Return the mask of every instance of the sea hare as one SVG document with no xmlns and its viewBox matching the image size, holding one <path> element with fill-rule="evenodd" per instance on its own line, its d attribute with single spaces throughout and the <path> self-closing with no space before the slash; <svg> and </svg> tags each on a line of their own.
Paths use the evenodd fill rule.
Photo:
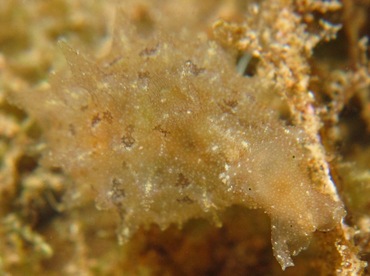
<svg viewBox="0 0 370 276">
<path fill-rule="evenodd" d="M 154 223 L 164 229 L 172 223 L 181 224 L 192 218 L 206 218 L 217 220 L 217 213 L 229 206 L 237 204 L 252 208 L 261 208 L 271 217 L 272 231 L 272 243 L 274 254 L 283 269 L 294 264 L 291 257 L 306 247 L 314 230 L 330 231 L 344 216 L 343 206 L 321 192 L 312 184 L 305 164 L 309 155 L 304 146 L 305 134 L 299 128 L 286 125 L 273 110 L 264 104 L 262 98 L 276 89 L 271 78 L 256 76 L 243 76 L 238 73 L 234 54 L 226 50 L 203 34 L 189 34 L 185 32 L 174 35 L 157 33 L 145 38 L 137 34 L 132 27 L 122 26 L 125 31 L 118 34 L 109 53 L 102 59 L 88 58 L 61 42 L 61 46 L 68 63 L 68 69 L 53 76 L 50 87 L 11 96 L 16 103 L 34 117 L 42 128 L 47 147 L 43 163 L 60 167 L 73 179 L 82 199 L 85 193 L 96 193 L 98 208 L 116 208 L 122 220 L 119 232 L 120 241 L 125 241 L 141 226 L 147 226 Z"/>
</svg>

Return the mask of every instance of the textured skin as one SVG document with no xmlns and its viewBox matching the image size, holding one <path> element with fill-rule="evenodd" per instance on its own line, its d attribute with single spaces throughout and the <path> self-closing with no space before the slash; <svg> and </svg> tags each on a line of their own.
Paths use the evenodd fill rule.
<svg viewBox="0 0 370 276">
<path fill-rule="evenodd" d="M 217 213 L 228 206 L 240 204 L 250 208 L 262 208 L 272 219 L 272 243 L 275 256 L 283 268 L 294 265 L 291 256 L 306 248 L 314 230 L 330 230 L 345 215 L 342 206 L 314 188 L 311 182 L 305 165 L 309 157 L 304 148 L 305 136 L 298 128 L 285 126 L 271 107 L 264 106 L 262 98 L 275 90 L 272 81 L 264 76 L 244 77 L 237 75 L 234 56 L 228 54 L 220 46 L 203 38 L 195 38 L 191 43 L 187 34 L 174 37 L 156 36 L 147 40 L 137 39 L 133 30 L 127 29 L 115 42 L 110 53 L 100 61 L 92 61 L 65 45 L 61 45 L 69 65 L 68 70 L 55 76 L 50 89 L 41 90 L 37 93 L 14 95 L 14 100 L 37 120 L 43 129 L 48 151 L 44 160 L 46 164 L 62 167 L 75 181 L 82 201 L 85 193 L 96 193 L 99 208 L 116 208 L 122 220 L 119 233 L 121 241 L 125 241 L 141 226 L 147 226 L 154 222 L 164 229 L 172 223 L 182 224 L 189 219 L 201 217 L 217 220 Z"/>
</svg>

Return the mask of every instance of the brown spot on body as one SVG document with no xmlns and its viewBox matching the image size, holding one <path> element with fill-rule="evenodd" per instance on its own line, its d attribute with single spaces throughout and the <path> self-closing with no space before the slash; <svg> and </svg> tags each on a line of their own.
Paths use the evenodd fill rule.
<svg viewBox="0 0 370 276">
<path fill-rule="evenodd" d="M 164 137 L 167 137 L 170 133 L 170 132 L 164 129 L 159 125 L 157 125 L 153 130 L 159 131 Z"/>
<path fill-rule="evenodd" d="M 144 57 L 148 57 L 155 56 L 157 53 L 159 47 L 158 43 L 156 46 L 152 47 L 148 47 L 142 50 L 139 54 L 139 56 Z"/>
<path fill-rule="evenodd" d="M 190 204 L 194 203 L 194 199 L 193 201 L 190 197 L 187 196 L 184 196 L 184 197 L 176 199 L 177 202 L 181 203 Z"/>
<path fill-rule="evenodd" d="M 192 75 L 197 76 L 205 71 L 205 69 L 199 67 L 190 60 L 187 60 L 185 63 L 184 68 L 185 72 L 190 73 Z"/>
<path fill-rule="evenodd" d="M 179 173 L 178 176 L 178 177 L 177 181 L 175 185 L 180 187 L 183 188 L 188 187 L 190 185 L 190 181 L 185 177 L 183 173 Z"/>
<path fill-rule="evenodd" d="M 94 115 L 91 121 L 91 127 L 95 128 L 100 122 L 101 120 L 100 114 L 98 113 Z"/>
<path fill-rule="evenodd" d="M 136 141 L 132 135 L 134 130 L 134 126 L 133 125 L 129 125 L 126 127 L 126 131 L 125 134 L 122 136 L 121 140 L 125 148 L 128 149 L 132 147 L 135 143 Z"/>
<path fill-rule="evenodd" d="M 104 111 L 103 114 L 103 119 L 106 120 L 110 125 L 113 121 L 113 116 L 110 111 Z"/>
</svg>

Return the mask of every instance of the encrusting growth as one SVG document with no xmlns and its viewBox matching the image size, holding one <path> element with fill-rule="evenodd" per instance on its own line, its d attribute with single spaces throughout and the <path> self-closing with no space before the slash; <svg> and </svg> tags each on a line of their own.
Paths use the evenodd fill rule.
<svg viewBox="0 0 370 276">
<path fill-rule="evenodd" d="M 82 199 L 85 192 L 96 193 L 98 208 L 116 208 L 122 220 L 119 232 L 120 241 L 125 241 L 141 226 L 147 226 L 154 223 L 164 229 L 172 223 L 181 224 L 192 218 L 208 218 L 217 221 L 217 212 L 236 203 L 251 208 L 261 208 L 271 217 L 272 229 L 272 243 L 275 257 L 283 268 L 294 265 L 291 257 L 307 247 L 312 233 L 317 230 L 327 231 L 333 228 L 345 215 L 342 205 L 316 189 L 312 183 L 305 165 L 309 156 L 304 147 L 305 135 L 299 128 L 285 125 L 274 111 L 264 105 L 261 99 L 276 89 L 271 80 L 255 76 L 245 78 L 236 72 L 235 55 L 230 54 L 215 42 L 208 40 L 202 33 L 195 38 L 183 32 L 176 36 L 156 34 L 146 40 L 137 35 L 132 27 L 122 26 L 124 30 L 114 42 L 110 53 L 101 60 L 91 60 L 63 43 L 60 43 L 70 68 L 52 78 L 51 87 L 34 92 L 12 95 L 14 101 L 32 115 L 42 127 L 48 150 L 44 160 L 46 164 L 60 167 L 73 178 Z"/>
</svg>

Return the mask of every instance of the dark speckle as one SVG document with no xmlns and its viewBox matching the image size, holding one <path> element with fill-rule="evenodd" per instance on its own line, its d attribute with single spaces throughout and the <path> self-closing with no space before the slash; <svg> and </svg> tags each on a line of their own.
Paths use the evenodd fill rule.
<svg viewBox="0 0 370 276">
<path fill-rule="evenodd" d="M 185 177 L 183 173 L 179 173 L 178 176 L 177 183 L 176 181 L 176 186 L 178 186 L 184 188 L 190 185 L 190 181 Z"/>
<path fill-rule="evenodd" d="M 134 127 L 133 125 L 129 125 L 126 127 L 126 131 L 125 133 L 122 137 L 121 140 L 125 148 L 128 149 L 132 147 L 135 143 L 136 141 L 133 136 Z"/>
<path fill-rule="evenodd" d="M 110 111 L 104 111 L 103 114 L 103 119 L 106 120 L 110 125 L 113 121 L 113 117 Z"/>
<path fill-rule="evenodd" d="M 76 135 L 76 130 L 74 125 L 73 124 L 69 124 L 68 126 L 68 130 L 71 135 L 74 136 Z"/>
<path fill-rule="evenodd" d="M 95 128 L 100 122 L 101 121 L 100 114 L 98 113 L 94 115 L 91 121 L 91 127 Z"/>
<path fill-rule="evenodd" d="M 176 199 L 177 202 L 181 203 L 190 204 L 194 203 L 194 199 L 193 201 L 190 197 L 187 196 L 184 196 L 184 197 Z"/>
<path fill-rule="evenodd" d="M 158 51 L 159 45 L 157 45 L 153 47 L 148 47 L 142 50 L 139 54 L 139 56 L 144 57 L 149 57 L 154 56 L 156 55 Z"/>
<path fill-rule="evenodd" d="M 167 131 L 164 129 L 159 125 L 157 125 L 153 130 L 159 131 L 164 137 L 167 137 L 170 133 L 171 132 Z"/>
<path fill-rule="evenodd" d="M 205 71 L 205 69 L 204 68 L 200 68 L 195 64 L 192 61 L 188 60 L 185 63 L 184 67 L 184 71 L 189 74 L 196 76 L 197 76 Z"/>
</svg>

